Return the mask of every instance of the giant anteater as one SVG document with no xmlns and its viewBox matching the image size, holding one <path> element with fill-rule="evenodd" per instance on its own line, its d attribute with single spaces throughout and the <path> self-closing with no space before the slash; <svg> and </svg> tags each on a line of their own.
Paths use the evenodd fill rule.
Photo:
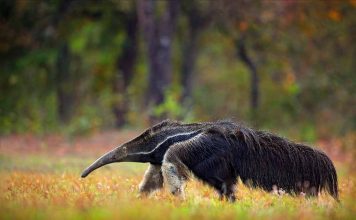
<svg viewBox="0 0 356 220">
<path fill-rule="evenodd" d="M 164 182 L 173 194 L 178 195 L 183 193 L 183 184 L 191 174 L 200 180 L 216 189 L 221 198 L 227 198 L 230 202 L 235 200 L 234 190 L 239 176 L 243 183 L 253 187 L 259 187 L 265 190 L 270 191 L 277 187 L 282 189 L 291 194 L 305 193 L 309 196 L 317 196 L 324 188 L 338 201 L 338 187 L 336 171 L 332 162 L 323 152 L 305 145 L 292 142 L 286 139 L 270 133 L 261 131 L 256 131 L 231 121 L 224 121 L 184 124 L 176 121 L 166 120 L 150 128 L 140 135 L 132 140 L 119 146 L 101 157 L 85 170 L 82 175 L 83 178 L 96 169 L 107 164 L 117 162 L 138 162 L 150 164 L 139 187 L 140 192 L 145 194 L 161 188 Z"/>
</svg>

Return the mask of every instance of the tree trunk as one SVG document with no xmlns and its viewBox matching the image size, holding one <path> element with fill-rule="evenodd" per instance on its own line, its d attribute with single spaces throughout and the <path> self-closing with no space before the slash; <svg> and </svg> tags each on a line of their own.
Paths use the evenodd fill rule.
<svg viewBox="0 0 356 220">
<path fill-rule="evenodd" d="M 203 23 L 197 13 L 189 13 L 188 16 L 189 25 L 188 30 L 188 37 L 184 41 L 183 45 L 182 64 L 182 84 L 183 90 L 182 99 L 185 106 L 189 108 L 191 104 L 191 97 L 193 82 L 193 74 L 195 66 L 197 55 L 197 46 L 198 42 L 197 41 L 199 32 L 203 25 Z"/>
<path fill-rule="evenodd" d="M 74 102 L 73 97 L 73 88 L 71 82 L 70 84 L 71 79 L 70 74 L 70 54 L 68 45 L 65 41 L 59 48 L 57 62 L 57 75 L 56 79 L 57 83 L 57 92 L 58 110 L 58 114 L 61 121 L 65 123 L 69 121 L 71 118 L 73 107 Z"/>
<path fill-rule="evenodd" d="M 73 92 L 73 84 L 71 84 L 70 65 L 71 61 L 70 54 L 70 50 L 66 40 L 60 33 L 58 35 L 62 38 L 58 42 L 59 45 L 58 50 L 58 54 L 56 62 L 56 68 L 55 79 L 58 107 L 57 111 L 60 120 L 65 123 L 70 120 L 73 112 L 74 99 Z M 56 12 L 51 19 L 51 25 L 59 32 L 59 27 L 61 19 L 63 18 L 69 9 L 71 4 L 71 0 L 62 0 Z"/>
<path fill-rule="evenodd" d="M 115 104 L 113 109 L 116 119 L 116 126 L 119 127 L 123 126 L 126 122 L 126 114 L 128 110 L 128 106 L 129 102 L 127 95 L 127 88 L 132 80 L 137 54 L 137 17 L 135 11 L 134 13 L 125 14 L 125 28 L 127 35 L 122 50 L 122 55 L 118 58 L 117 65 L 118 70 L 114 82 L 113 89 L 115 93 L 120 97 Z"/>
<path fill-rule="evenodd" d="M 258 75 L 256 66 L 248 55 L 246 50 L 245 43 L 243 39 L 239 39 L 241 40 L 237 42 L 238 52 L 238 54 L 240 58 L 250 70 L 251 77 L 250 88 L 251 86 L 250 99 L 250 106 L 252 111 L 254 112 L 258 109 L 259 103 L 259 77 Z"/>
<path fill-rule="evenodd" d="M 193 81 L 193 75 L 197 53 L 197 34 L 194 30 L 191 34 L 190 32 L 190 37 L 187 42 L 183 45 L 182 67 L 182 80 L 181 78 L 183 90 L 182 98 L 183 102 L 188 108 L 191 104 L 191 99 L 190 101 L 192 91 Z"/>
<path fill-rule="evenodd" d="M 193 88 L 193 79 L 197 56 L 198 50 L 198 40 L 200 32 L 209 24 L 211 17 L 210 8 L 203 10 L 199 10 L 200 6 L 198 2 L 192 1 L 186 1 L 182 3 L 182 11 L 186 16 L 188 21 L 187 28 L 184 29 L 184 33 L 186 33 L 186 35 L 183 34 L 182 39 L 182 48 L 183 46 L 182 60 L 181 81 L 183 90 L 182 97 L 182 102 L 186 108 L 190 108 L 192 104 L 192 100 L 191 97 Z"/>
<path fill-rule="evenodd" d="M 153 104 L 154 105 L 158 105 L 164 101 L 164 93 L 166 89 L 170 84 L 172 79 L 171 50 L 173 34 L 175 29 L 179 4 L 177 0 L 164 1 L 144 0 L 140 0 L 138 3 L 138 12 L 139 22 L 143 32 L 144 39 L 146 43 L 148 52 L 149 76 L 149 85 L 146 102 L 147 105 Z M 156 12 L 156 4 L 164 4 L 165 8 L 159 17 Z"/>
</svg>

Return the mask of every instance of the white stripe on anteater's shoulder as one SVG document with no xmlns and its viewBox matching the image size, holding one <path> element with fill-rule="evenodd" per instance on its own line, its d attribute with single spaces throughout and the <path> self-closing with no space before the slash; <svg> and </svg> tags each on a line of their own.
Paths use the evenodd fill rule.
<svg viewBox="0 0 356 220">
<path fill-rule="evenodd" d="M 177 144 L 181 142 L 185 142 L 195 137 L 200 134 L 201 134 L 202 130 L 196 130 L 198 131 L 190 132 L 185 132 L 173 135 L 168 137 L 163 141 L 156 146 L 152 151 L 148 152 L 144 152 L 129 154 L 125 159 L 125 161 L 137 162 L 141 162 L 145 163 L 148 162 L 152 164 L 162 164 L 163 158 L 166 152 L 171 145 Z"/>
<path fill-rule="evenodd" d="M 161 142 L 151 151 L 148 153 L 151 153 L 163 147 L 168 144 L 169 146 L 173 144 L 188 140 L 195 137 L 203 131 L 199 130 L 196 130 L 198 131 L 188 132 L 184 132 L 172 135 L 173 136 L 168 136 L 165 140 Z"/>
<path fill-rule="evenodd" d="M 188 139 L 173 143 L 175 148 L 180 148 L 181 152 L 186 152 L 191 147 L 200 147 L 200 143 L 202 138 L 207 137 L 206 135 L 206 131 L 204 130 L 200 130 L 202 131 L 195 133 L 197 134 Z M 163 162 L 167 162 L 167 155 L 168 157 L 170 156 L 165 153 L 163 160 Z M 206 149 L 202 148 L 200 149 L 204 150 Z"/>
</svg>

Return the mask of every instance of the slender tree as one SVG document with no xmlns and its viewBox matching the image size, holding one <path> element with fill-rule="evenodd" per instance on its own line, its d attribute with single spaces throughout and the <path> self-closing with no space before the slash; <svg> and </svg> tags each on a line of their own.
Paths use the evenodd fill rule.
<svg viewBox="0 0 356 220">
<path fill-rule="evenodd" d="M 184 1 L 182 4 L 182 11 L 187 18 L 187 26 L 185 29 L 186 34 L 184 36 L 182 40 L 182 45 L 183 49 L 182 56 L 181 82 L 183 89 L 182 100 L 186 107 L 190 107 L 191 103 L 190 102 L 193 84 L 193 78 L 195 66 L 196 61 L 198 53 L 198 41 L 200 34 L 210 21 L 211 19 L 211 8 L 207 7 L 203 9 L 201 7 L 197 2 L 191 1 Z"/>
<path fill-rule="evenodd" d="M 113 87 L 116 94 L 120 95 L 121 99 L 115 103 L 113 111 L 115 115 L 116 119 L 116 126 L 119 127 L 123 126 L 126 122 L 126 118 L 125 116 L 127 112 L 129 103 L 128 102 L 127 93 L 127 89 L 129 85 L 134 74 L 133 72 L 136 63 L 137 51 L 137 14 L 135 10 L 122 14 L 121 19 L 123 23 L 124 29 L 126 32 L 126 37 L 123 45 L 121 54 L 118 58 L 117 63 L 117 72 Z"/>
<path fill-rule="evenodd" d="M 56 34 L 60 36 L 60 40 L 58 40 L 58 52 L 56 64 L 56 73 L 57 95 L 58 109 L 58 113 L 60 120 L 64 122 L 68 122 L 71 118 L 73 111 L 75 101 L 73 93 L 72 79 L 70 71 L 71 58 L 70 57 L 70 49 L 67 41 L 61 33 Z M 58 33 L 59 29 L 60 22 L 68 11 L 72 2 L 71 0 L 64 0 L 59 3 L 58 9 L 52 18 L 52 26 L 56 28 Z"/>
<path fill-rule="evenodd" d="M 139 0 L 137 5 L 138 9 L 138 15 L 140 27 L 142 28 L 144 38 L 147 48 L 149 71 L 149 86 L 147 94 L 146 104 L 151 104 L 156 105 L 162 103 L 164 100 L 164 93 L 167 87 L 170 85 L 172 78 L 171 50 L 172 46 L 173 36 L 175 29 L 179 6 L 179 0 L 162 1 L 158 2 L 153 0 Z"/>
<path fill-rule="evenodd" d="M 250 72 L 251 77 L 250 82 L 250 107 L 252 111 L 256 111 L 258 109 L 259 103 L 259 77 L 256 66 L 252 59 L 249 55 L 246 48 L 245 41 L 242 37 L 241 39 L 236 41 L 237 47 L 237 51 L 238 55 L 241 60 L 248 68 Z"/>
</svg>

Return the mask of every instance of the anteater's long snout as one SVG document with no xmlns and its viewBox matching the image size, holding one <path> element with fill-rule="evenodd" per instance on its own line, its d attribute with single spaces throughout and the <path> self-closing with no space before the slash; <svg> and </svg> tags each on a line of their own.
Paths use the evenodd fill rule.
<svg viewBox="0 0 356 220">
<path fill-rule="evenodd" d="M 119 151 L 121 151 L 117 148 L 105 154 L 98 159 L 96 161 L 83 171 L 81 177 L 84 178 L 90 174 L 90 173 L 99 168 L 105 165 L 116 162 L 119 162 L 119 159 L 124 155 L 120 155 Z"/>
</svg>

